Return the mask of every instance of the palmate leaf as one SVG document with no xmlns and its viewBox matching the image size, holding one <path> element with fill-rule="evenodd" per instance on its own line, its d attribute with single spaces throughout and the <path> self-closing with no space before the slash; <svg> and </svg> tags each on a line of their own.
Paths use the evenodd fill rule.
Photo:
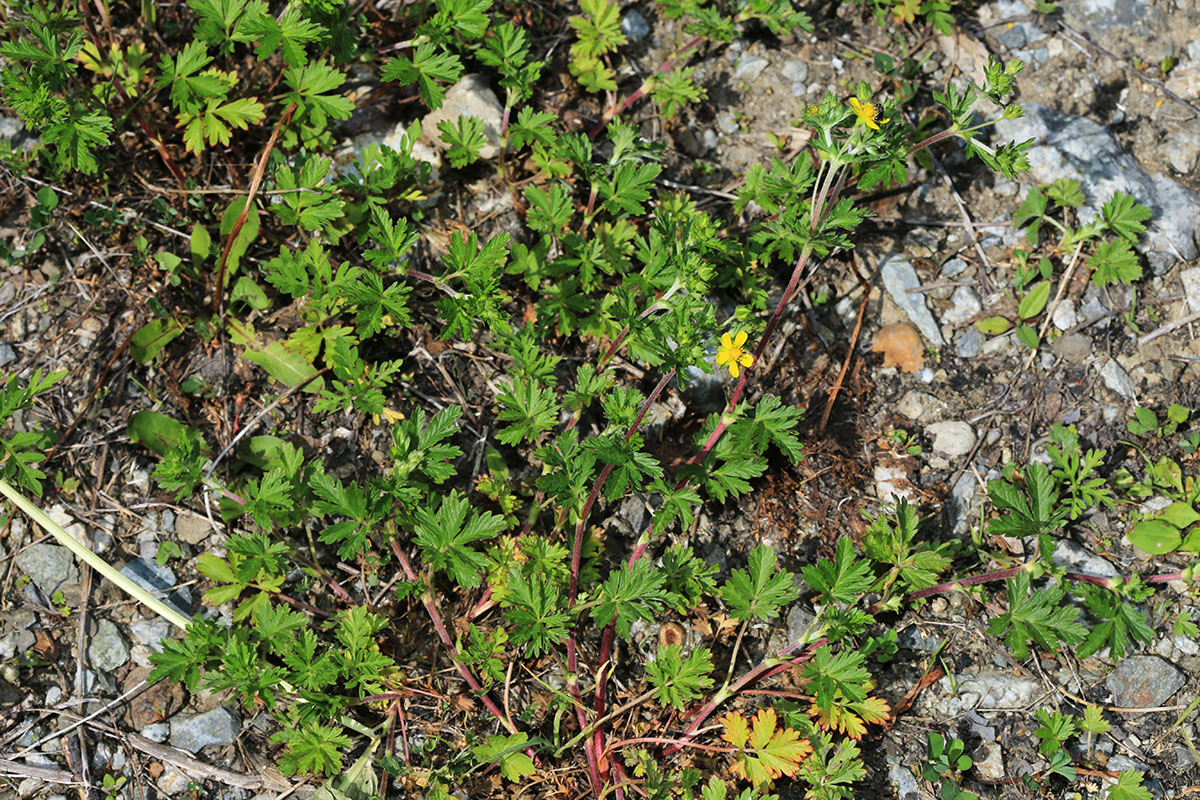
<svg viewBox="0 0 1200 800">
<path fill-rule="evenodd" d="M 179 126 L 185 129 L 184 138 L 186 149 L 198 155 L 207 146 L 218 144 L 229 145 L 232 128 L 247 129 L 250 123 L 256 124 L 262 121 L 265 115 L 264 106 L 256 98 L 250 97 L 225 102 L 219 98 L 213 98 L 206 101 L 203 109 L 194 113 L 180 113 L 177 117 Z"/>
<path fill-rule="evenodd" d="M 1074 607 L 1062 603 L 1066 591 L 1060 585 L 1048 586 L 1030 594 L 1030 578 L 1028 572 L 1022 571 L 1007 581 L 1008 611 L 988 621 L 988 631 L 991 635 L 1001 636 L 1019 659 L 1029 658 L 1029 642 L 1034 643 L 1046 651 L 1057 652 L 1061 645 L 1074 645 L 1084 640 L 1086 629 L 1076 621 L 1077 611 Z"/>
<path fill-rule="evenodd" d="M 713 684 L 711 674 L 713 667 L 711 653 L 706 647 L 696 647 L 683 659 L 681 645 L 659 646 L 656 659 L 646 665 L 647 679 L 654 688 L 656 700 L 663 706 L 671 706 L 681 712 L 692 701 L 702 696 L 702 691 L 711 688 Z"/>
<path fill-rule="evenodd" d="M 848 536 L 839 539 L 834 561 L 822 559 L 811 565 L 805 565 L 802 569 L 802 574 L 811 587 L 820 594 L 841 603 L 849 604 L 855 602 L 859 596 L 869 590 L 875 578 L 869 562 L 857 558 L 853 542 Z"/>
<path fill-rule="evenodd" d="M 1106 646 L 1110 647 L 1110 655 L 1114 662 L 1123 658 L 1126 653 L 1130 637 L 1146 644 L 1154 639 L 1154 631 L 1140 611 L 1106 588 L 1083 584 L 1083 591 L 1088 610 L 1101 622 L 1093 623 L 1085 641 L 1076 650 L 1076 657 L 1087 658 Z"/>
<path fill-rule="evenodd" d="M 1108 228 L 1131 244 L 1135 243 L 1140 235 L 1144 233 L 1146 229 L 1143 222 L 1152 216 L 1151 209 L 1137 203 L 1133 196 L 1122 192 L 1116 192 L 1108 202 L 1103 205 L 1101 213 Z"/>
<path fill-rule="evenodd" d="M 479 585 L 481 573 L 487 566 L 487 557 L 468 546 L 474 542 L 495 537 L 508 526 L 503 516 L 487 512 L 478 512 L 471 509 L 465 496 L 455 490 L 443 498 L 437 510 L 418 508 L 415 541 L 421 547 L 424 558 L 431 566 L 447 572 L 459 586 L 469 588 Z"/>
<path fill-rule="evenodd" d="M 726 726 L 722 738 L 740 750 L 730 771 L 757 786 L 769 783 L 780 777 L 795 775 L 804 759 L 812 753 L 812 745 L 791 727 L 779 729 L 777 715 L 773 708 L 764 708 L 759 710 L 749 723 L 739 712 L 729 712 L 720 721 Z"/>
<path fill-rule="evenodd" d="M 381 78 L 385 81 L 398 81 L 404 84 L 416 83 L 422 100 L 431 111 L 441 107 L 445 97 L 445 91 L 438 82 L 456 82 L 463 73 L 463 64 L 457 56 L 436 47 L 433 43 L 426 42 L 417 45 L 411 58 L 395 57 L 384 64 L 381 71 Z"/>
<path fill-rule="evenodd" d="M 773 550 L 765 545 L 760 545 L 753 550 L 750 556 L 748 571 L 734 570 L 721 591 L 722 598 L 730 608 L 733 617 L 743 621 L 753 619 L 768 620 L 778 615 L 780 608 L 796 599 L 799 594 L 793 583 L 793 575 L 785 570 L 776 571 L 777 559 Z"/>
<path fill-rule="evenodd" d="M 856 741 L 860 740 L 866 734 L 866 724 L 884 724 L 889 717 L 891 710 L 889 705 L 884 699 L 876 697 L 868 697 L 863 700 L 835 702 L 828 707 L 823 709 L 814 703 L 810 708 L 810 712 L 817 720 L 822 729 L 827 730 L 838 731 Z"/>
</svg>

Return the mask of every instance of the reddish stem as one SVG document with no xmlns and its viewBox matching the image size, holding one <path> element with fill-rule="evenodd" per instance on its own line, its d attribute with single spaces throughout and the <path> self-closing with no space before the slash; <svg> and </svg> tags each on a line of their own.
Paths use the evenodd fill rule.
<svg viewBox="0 0 1200 800">
<path fill-rule="evenodd" d="M 614 117 L 618 116 L 645 94 L 645 90 L 653 78 L 672 69 L 682 56 L 699 46 L 704 40 L 704 36 L 697 36 L 663 63 L 637 90 L 630 95 L 618 106 L 609 109 L 588 135 L 594 139 L 607 125 Z"/>
<path fill-rule="evenodd" d="M 468 686 L 478 694 L 483 704 L 494 717 L 512 734 L 518 733 L 516 727 L 491 699 L 470 670 L 460 661 L 454 644 L 444 624 L 430 591 L 426 590 L 422 595 L 422 602 L 432 622 L 440 640 L 446 648 L 453 664 Z M 407 557 L 396 541 L 392 540 L 390 544 L 408 580 L 416 583 L 418 579 Z"/>
</svg>

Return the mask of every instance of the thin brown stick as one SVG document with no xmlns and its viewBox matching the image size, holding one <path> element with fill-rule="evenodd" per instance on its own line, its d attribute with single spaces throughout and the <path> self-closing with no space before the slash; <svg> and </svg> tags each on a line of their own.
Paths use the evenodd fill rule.
<svg viewBox="0 0 1200 800">
<path fill-rule="evenodd" d="M 246 201 L 225 243 L 219 262 L 212 306 L 213 314 L 219 316 L 224 292 L 223 282 L 228 260 L 233 244 L 248 218 L 249 210 L 254 202 L 265 171 L 267 162 L 281 132 L 287 125 L 298 106 L 294 101 L 288 107 L 276 125 L 255 167 Z"/>
</svg>

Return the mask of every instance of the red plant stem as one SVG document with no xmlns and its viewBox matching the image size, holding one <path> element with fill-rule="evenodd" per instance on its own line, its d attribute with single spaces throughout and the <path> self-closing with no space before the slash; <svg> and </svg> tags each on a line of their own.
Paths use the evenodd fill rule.
<svg viewBox="0 0 1200 800">
<path fill-rule="evenodd" d="M 1019 566 L 993 571 L 947 582 L 907 594 L 904 599 L 906 602 L 953 591 L 960 588 L 1009 578 L 1021 571 L 1027 569 L 1028 565 Z M 1096 576 L 1073 572 L 1067 572 L 1064 576 L 1064 580 L 1091 584 L 1110 589 L 1128 579 Z M 1176 572 L 1149 576 L 1142 579 L 1147 583 L 1163 583 L 1184 579 L 1183 573 Z"/>
<path fill-rule="evenodd" d="M 650 78 L 643 82 L 641 86 L 624 100 L 619 106 L 610 109 L 593 128 L 589 134 L 589 138 L 595 138 L 607 125 L 614 117 L 618 116 L 645 94 L 646 88 L 654 77 L 672 69 L 682 56 L 699 46 L 704 40 L 704 36 L 697 36 L 663 63 Z"/>
<path fill-rule="evenodd" d="M 460 661 L 454 644 L 444 624 L 430 591 L 426 590 L 422 595 L 422 602 L 432 622 L 440 640 L 446 648 L 452 662 L 469 687 L 478 694 L 485 708 L 512 734 L 518 733 L 516 727 L 491 699 L 470 670 Z M 415 583 L 418 579 L 407 557 L 396 541 L 392 539 L 391 547 L 408 580 Z"/>
<path fill-rule="evenodd" d="M 783 658 L 800 646 L 799 642 L 793 643 L 780 652 L 779 657 L 765 660 L 747 672 L 724 691 L 718 693 L 705 704 L 696 714 L 675 745 L 664 753 L 664 756 L 678 751 L 716 709 L 728 699 L 736 695 L 740 690 L 753 683 L 768 678 L 809 660 L 818 649 L 828 643 L 828 639 L 822 638 L 807 645 L 801 653 L 778 664 L 779 658 Z"/>
<path fill-rule="evenodd" d="M 215 316 L 219 314 L 224 292 L 224 279 L 228 259 L 234 243 L 248 218 L 250 209 L 256 198 L 270 154 L 274 147 L 282 130 L 286 127 L 298 107 L 297 103 L 293 102 L 288 107 L 276 125 L 264 148 L 252 175 L 248 195 L 241 211 L 226 241 L 220 257 L 213 294 L 212 312 Z"/>
<path fill-rule="evenodd" d="M 957 136 L 960 132 L 955 128 L 950 128 L 931 136 L 910 148 L 907 154 L 908 156 L 920 150 L 931 146 L 943 140 Z"/>
<path fill-rule="evenodd" d="M 687 747 L 713 752 L 726 754 L 735 752 L 733 748 L 699 744 L 671 738 L 659 737 L 640 737 L 611 743 L 606 752 L 616 750 L 629 745 L 648 743 L 649 744 L 669 744 L 677 746 L 678 748 Z"/>
<path fill-rule="evenodd" d="M 583 540 L 583 536 L 591 510 L 604 484 L 615 467 L 611 464 L 607 464 L 595 481 L 582 509 L 576 529 L 572 552 L 572 560 L 568 600 L 568 608 L 573 607 L 576 601 Z M 650 408 L 675 374 L 675 370 L 671 369 L 663 376 L 642 405 L 637 416 L 625 434 L 624 441 L 629 442 L 636 433 Z"/>
</svg>

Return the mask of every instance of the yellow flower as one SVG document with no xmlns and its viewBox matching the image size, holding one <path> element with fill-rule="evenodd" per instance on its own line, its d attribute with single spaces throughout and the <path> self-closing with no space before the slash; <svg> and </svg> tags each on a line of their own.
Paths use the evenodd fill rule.
<svg viewBox="0 0 1200 800">
<path fill-rule="evenodd" d="M 389 424 L 395 424 L 406 418 L 403 414 L 385 406 L 382 412 L 382 417 L 386 419 Z M 378 426 L 381 422 L 381 414 L 373 414 L 373 423 Z"/>
<path fill-rule="evenodd" d="M 732 339 L 729 333 L 722 334 L 720 347 L 716 356 L 716 365 L 721 366 L 728 365 L 729 373 L 736 378 L 740 373 L 739 365 L 749 368 L 753 363 L 753 356 L 743 350 L 748 337 L 747 331 L 740 331 Z"/>
<path fill-rule="evenodd" d="M 876 119 L 879 112 L 879 107 L 872 103 L 863 103 L 859 101 L 857 97 L 851 97 L 849 101 L 849 105 L 858 118 L 856 124 L 860 123 L 874 130 L 880 130 L 880 123 L 886 124 L 890 118 Z"/>
</svg>

